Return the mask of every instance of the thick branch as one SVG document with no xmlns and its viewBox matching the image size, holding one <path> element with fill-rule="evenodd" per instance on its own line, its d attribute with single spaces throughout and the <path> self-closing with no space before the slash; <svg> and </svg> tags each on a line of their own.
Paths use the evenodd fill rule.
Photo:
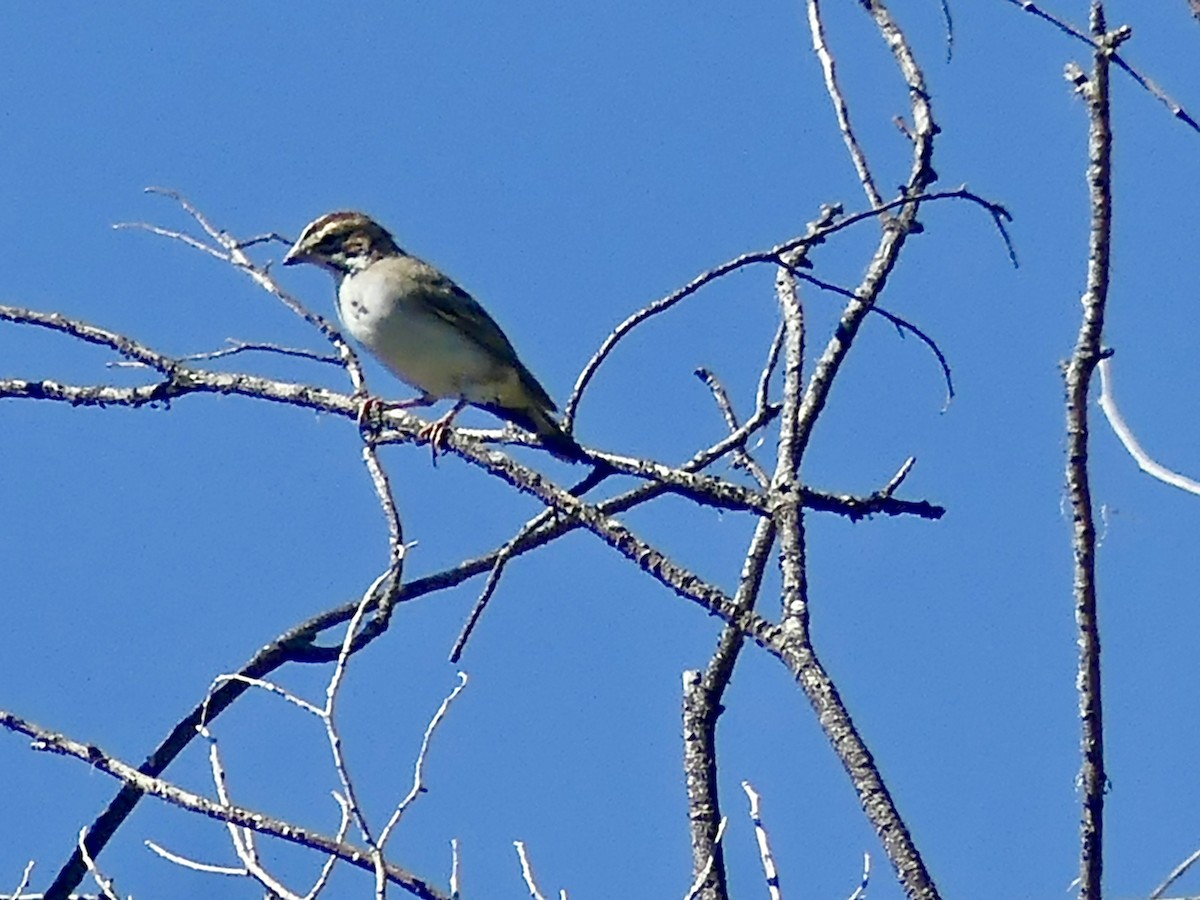
<svg viewBox="0 0 1200 900">
<path fill-rule="evenodd" d="M 903 204 L 895 217 L 885 217 L 880 242 L 864 277 L 819 360 L 804 392 L 800 392 L 800 368 L 803 361 L 802 312 L 792 271 L 781 271 L 776 284 L 786 326 L 784 402 L 778 463 L 771 487 L 781 494 L 773 515 L 780 542 L 783 585 L 780 657 L 795 676 L 858 793 L 863 810 L 874 827 L 908 897 L 935 900 L 939 894 L 865 744 L 813 646 L 809 627 L 805 527 L 797 480 L 802 459 L 817 419 L 826 404 L 832 384 L 862 323 L 882 291 L 909 234 L 915 231 L 919 202 L 912 200 Z M 911 199 L 921 194 L 936 177 L 931 164 L 933 140 L 936 131 L 922 75 L 906 39 L 881 0 L 861 0 L 890 48 L 908 87 L 912 105 L 914 154 L 911 173 L 903 194 Z"/>
<path fill-rule="evenodd" d="M 730 624 L 722 630 L 714 655 L 704 672 L 684 672 L 683 730 L 684 742 L 684 768 L 687 791 L 694 877 L 701 884 L 696 895 L 701 900 L 725 900 L 728 895 L 723 853 L 719 842 L 721 817 L 717 773 L 716 732 L 719 717 L 723 709 L 722 700 L 744 643 L 745 635 Z M 739 608 L 752 609 L 761 589 L 762 580 L 775 538 L 774 519 L 764 518 L 757 524 L 742 572 L 735 601 Z"/>
</svg>

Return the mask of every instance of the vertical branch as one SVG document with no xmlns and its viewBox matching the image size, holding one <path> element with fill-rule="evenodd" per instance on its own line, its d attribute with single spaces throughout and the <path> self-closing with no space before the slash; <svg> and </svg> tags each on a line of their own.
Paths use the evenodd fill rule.
<svg viewBox="0 0 1200 900">
<path fill-rule="evenodd" d="M 1106 779 L 1104 770 L 1099 632 L 1095 575 L 1095 528 L 1088 472 L 1088 399 L 1091 377 L 1102 356 L 1101 343 L 1109 278 L 1112 203 L 1111 190 L 1111 133 L 1109 113 L 1109 57 L 1117 42 L 1107 32 L 1102 2 L 1093 0 L 1091 10 L 1091 29 L 1097 41 L 1092 79 L 1083 88 L 1089 116 L 1089 157 L 1087 173 L 1092 217 L 1086 291 L 1082 299 L 1083 317 L 1074 351 L 1066 368 L 1067 444 L 1066 483 L 1072 510 L 1074 561 L 1074 600 L 1079 655 L 1077 677 L 1081 726 L 1081 763 L 1080 782 L 1082 793 L 1079 897 L 1083 900 L 1099 900 L 1101 887 L 1104 788 Z"/>
<path fill-rule="evenodd" d="M 826 402 L 834 379 L 860 327 L 882 291 L 907 239 L 917 222 L 919 202 L 913 201 L 904 204 L 897 215 L 884 220 L 881 240 L 853 299 L 845 307 L 838 325 L 816 364 L 799 411 L 796 440 L 800 449 L 807 445 L 808 436 Z M 903 33 L 882 0 L 860 0 L 884 38 L 908 87 L 912 114 L 913 161 L 908 181 L 902 190 L 909 198 L 920 194 L 937 179 L 932 164 L 934 137 L 939 130 L 933 118 L 923 74 Z M 834 95 L 835 108 L 842 98 Z"/>
<path fill-rule="evenodd" d="M 785 343 L 785 386 L 779 458 L 773 486 L 779 499 L 773 516 L 780 540 L 780 563 L 783 580 L 783 616 L 781 625 L 785 635 L 784 657 L 809 701 L 859 795 L 860 804 L 881 841 L 908 897 L 935 900 L 939 895 L 916 846 L 868 750 L 832 680 L 819 659 L 811 640 L 806 574 L 807 564 L 801 487 L 795 473 L 804 447 L 797 439 L 804 423 L 800 366 L 803 351 L 802 312 L 793 275 L 781 267 L 777 288 L 789 334 Z"/>
<path fill-rule="evenodd" d="M 810 636 L 806 548 L 799 468 L 815 423 L 825 406 L 832 384 L 863 322 L 882 291 L 908 237 L 917 225 L 918 201 L 905 202 L 896 215 L 883 218 L 881 239 L 865 274 L 816 364 L 807 387 L 803 387 L 801 372 L 803 357 L 803 313 L 791 268 L 785 258 L 776 283 L 787 332 L 785 343 L 784 395 L 777 467 L 772 481 L 773 519 L 780 543 L 780 564 L 783 582 L 781 630 L 784 636 L 781 654 L 816 713 L 821 726 L 852 781 L 864 812 L 878 835 L 907 897 L 934 900 L 939 894 L 865 744 L 827 671 L 820 662 Z M 908 87 L 912 114 L 913 160 L 904 196 L 916 197 L 937 178 L 932 166 L 933 138 L 937 132 L 922 73 L 903 33 L 882 0 L 859 0 L 883 36 Z M 836 107 L 841 100 L 835 80 L 827 83 Z M 820 26 L 819 7 L 810 6 L 810 25 Z M 823 36 L 814 35 L 814 44 L 823 44 Z"/>
<path fill-rule="evenodd" d="M 684 711 L 683 715 L 684 761 L 693 861 L 693 874 L 699 885 L 693 895 L 700 900 L 726 900 L 728 893 L 720 837 L 722 816 L 719 801 L 717 773 L 716 728 L 722 708 L 722 699 L 745 640 L 745 633 L 728 624 L 722 631 L 717 648 L 705 671 L 684 672 Z M 738 609 L 752 609 L 758 596 L 766 566 L 775 538 L 775 528 L 772 520 L 765 517 L 759 520 L 747 554 L 734 603 Z"/>
<path fill-rule="evenodd" d="M 723 629 L 710 662 L 703 673 L 693 670 L 684 673 L 684 707 L 683 711 L 684 765 L 692 849 L 694 882 L 690 896 L 699 900 L 727 900 L 728 894 L 721 838 L 725 820 L 720 811 L 717 771 L 716 731 L 724 694 L 731 678 L 746 636 L 744 630 L 727 624 Z M 733 603 L 738 610 L 752 610 L 757 602 L 767 564 L 776 538 L 774 522 L 769 516 L 758 521 L 742 570 Z M 769 385 L 777 366 L 787 329 L 781 322 L 769 349 L 759 380 L 756 398 L 756 415 L 769 407 Z M 734 432 L 738 427 L 730 406 L 728 424 Z"/>
<path fill-rule="evenodd" d="M 388 527 L 389 559 L 388 577 L 378 594 L 375 628 L 386 628 L 399 592 L 406 549 L 403 540 L 403 528 L 388 476 L 379 459 L 378 446 L 373 437 L 365 437 L 362 454 Z"/>
<path fill-rule="evenodd" d="M 721 818 L 717 787 L 717 761 L 715 741 L 716 723 L 720 707 L 706 691 L 703 674 L 698 670 L 687 670 L 683 676 L 683 711 L 684 765 L 692 855 L 694 886 L 691 896 L 700 900 L 729 900 L 723 853 L 718 837 Z"/>
</svg>

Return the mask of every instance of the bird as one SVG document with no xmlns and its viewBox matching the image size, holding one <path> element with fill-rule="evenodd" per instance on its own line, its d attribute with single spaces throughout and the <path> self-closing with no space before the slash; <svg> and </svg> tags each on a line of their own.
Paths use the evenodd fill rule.
<svg viewBox="0 0 1200 900">
<path fill-rule="evenodd" d="M 450 397 L 456 401 L 450 412 L 421 429 L 419 437 L 429 440 L 435 456 L 455 417 L 468 405 L 479 407 L 538 436 L 544 448 L 563 461 L 576 462 L 586 458 L 584 450 L 555 420 L 556 404 L 531 371 L 521 362 L 509 338 L 484 308 L 464 289 L 432 265 L 402 250 L 389 231 L 362 212 L 336 211 L 321 216 L 308 224 L 283 259 L 283 266 L 310 263 L 331 272 L 337 285 L 337 310 L 345 329 L 398 378 L 421 393 L 398 406 L 425 406 Z"/>
</svg>

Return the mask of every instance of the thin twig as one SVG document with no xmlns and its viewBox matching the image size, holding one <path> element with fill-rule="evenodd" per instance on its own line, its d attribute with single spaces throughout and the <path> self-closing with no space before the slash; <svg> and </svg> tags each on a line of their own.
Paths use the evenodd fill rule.
<svg viewBox="0 0 1200 900">
<path fill-rule="evenodd" d="M 1127 62 L 1118 54 L 1113 52 L 1114 46 L 1105 47 L 1105 42 L 1094 35 L 1090 35 L 1060 18 L 1046 11 L 1030 0 L 1008 0 L 1009 3 L 1049 23 L 1071 37 L 1091 47 L 1094 53 L 1102 51 L 1108 53 L 1112 63 L 1127 73 L 1141 87 L 1168 108 L 1172 116 L 1194 130 L 1200 133 L 1200 123 L 1151 79 Z M 1195 0 L 1188 0 L 1192 3 L 1194 12 L 1200 7 Z M 1128 37 L 1129 32 L 1118 30 L 1123 37 Z"/>
<path fill-rule="evenodd" d="M 461 894 L 461 851 L 459 839 L 453 838 L 451 842 L 450 900 L 460 900 Z"/>
<path fill-rule="evenodd" d="M 520 864 L 523 878 L 533 900 L 546 900 L 545 896 L 538 887 L 531 863 L 528 856 L 525 843 L 521 841 L 514 841 L 514 846 L 516 850 Z"/>
<path fill-rule="evenodd" d="M 236 681 L 251 687 L 256 687 L 278 696 L 315 716 L 320 717 L 323 713 L 322 709 L 281 686 L 267 680 L 248 677 L 239 673 L 228 673 L 217 676 L 212 683 L 205 701 L 201 724 L 206 727 L 210 721 L 208 710 L 208 703 L 220 686 L 231 681 Z"/>
<path fill-rule="evenodd" d="M 401 801 L 380 833 L 379 844 L 381 849 L 385 846 L 391 834 L 405 812 L 425 790 L 424 768 L 433 736 L 453 703 L 467 686 L 468 678 L 464 672 L 458 672 L 459 682 L 443 700 L 435 714 L 427 725 L 414 766 L 413 782 L 409 791 Z"/>
<path fill-rule="evenodd" d="M 880 492 L 883 497 L 891 497 L 914 467 L 916 462 L 916 458 L 910 456 L 906 460 L 895 474 Z"/>
<path fill-rule="evenodd" d="M 770 384 L 773 376 L 777 370 L 780 355 L 782 351 L 785 334 L 785 324 L 780 319 L 768 351 L 767 359 L 761 371 L 756 391 L 756 410 L 765 410 L 769 404 Z"/>
<path fill-rule="evenodd" d="M 220 251 L 194 237 L 178 230 L 170 229 L 140 221 L 115 223 L 112 228 L 119 230 L 128 229 L 143 230 L 156 235 L 179 241 L 191 247 L 222 261 L 228 262 L 230 258 L 228 254 Z"/>
<path fill-rule="evenodd" d="M 931 167 L 919 182 L 911 182 L 905 196 L 865 211 L 833 221 L 833 213 L 841 211 L 831 207 L 826 209 L 818 223 L 810 226 L 804 235 L 779 244 L 769 250 L 746 253 L 701 273 L 682 287 L 662 298 L 646 305 L 629 316 L 614 329 L 581 371 L 566 405 L 564 419 L 569 429 L 584 391 L 600 367 L 621 340 L 639 325 L 665 312 L 709 283 L 748 266 L 762 264 L 778 265 L 793 251 L 802 250 L 825 241 L 829 236 L 863 221 L 870 220 L 889 210 L 907 208 L 918 203 L 949 199 L 966 200 L 982 207 L 988 212 L 1003 239 L 1011 261 L 1016 265 L 1015 251 L 1004 223 L 1012 218 L 1003 206 L 986 200 L 965 188 L 926 194 L 922 192 L 930 181 Z M 919 155 L 926 156 L 931 137 L 919 143 Z M 925 103 L 921 118 L 926 125 L 933 126 Z"/>
<path fill-rule="evenodd" d="M 249 873 L 244 866 L 234 867 L 201 862 L 174 852 L 151 840 L 145 840 L 144 845 L 151 851 L 167 861 L 184 868 L 207 874 L 246 877 Z"/>
<path fill-rule="evenodd" d="M 1160 900 L 1168 888 L 1200 860 L 1200 848 L 1190 855 L 1171 871 L 1166 878 L 1149 896 L 1148 900 Z"/>
<path fill-rule="evenodd" d="M 333 345 L 349 376 L 356 395 L 366 395 L 365 375 L 356 353 L 334 325 L 326 318 L 314 313 L 280 287 L 266 268 L 258 266 L 245 252 L 246 243 L 237 240 L 227 232 L 218 228 L 180 192 L 157 187 L 147 187 L 145 192 L 166 197 L 173 200 L 196 221 L 215 244 L 222 248 L 228 260 L 245 273 L 257 284 L 284 304 L 288 309 L 318 330 Z M 210 248 L 201 246 L 205 251 L 222 258 Z M 193 239 L 184 243 L 194 247 Z"/>
<path fill-rule="evenodd" d="M 769 895 L 772 900 L 783 900 L 779 885 L 778 870 L 770 846 L 768 834 L 761 816 L 760 801 L 760 796 L 748 781 L 742 781 L 741 785 L 748 798 L 750 816 L 753 824 Z"/>
<path fill-rule="evenodd" d="M 545 510 L 524 525 L 513 538 L 497 551 L 486 581 L 451 650 L 449 660 L 451 664 L 457 664 L 461 658 L 467 644 L 486 607 L 494 595 L 507 564 L 523 541 L 555 516 L 552 510 Z"/>
<path fill-rule="evenodd" d="M 407 548 L 403 538 L 403 528 L 395 498 L 386 472 L 379 458 L 378 446 L 372 435 L 364 434 L 362 457 L 369 474 L 388 528 L 389 560 L 388 578 L 379 590 L 375 628 L 386 628 L 393 608 L 402 579 Z"/>
<path fill-rule="evenodd" d="M 938 345 L 929 335 L 910 322 L 878 306 L 872 306 L 871 313 L 882 316 L 894 324 L 901 333 L 907 331 L 913 334 L 933 352 L 941 368 L 946 387 L 946 398 L 942 409 L 943 413 L 948 409 L 955 395 L 952 372 L 948 361 Z"/>
<path fill-rule="evenodd" d="M 1100 376 L 1101 390 L 1099 404 L 1110 425 L 1125 448 L 1137 463 L 1139 468 L 1151 476 L 1167 484 L 1194 494 L 1200 494 L 1200 482 L 1166 468 L 1151 457 L 1142 447 L 1131 429 L 1122 416 L 1116 403 L 1111 368 L 1111 356 L 1104 356 L 1099 362 L 1097 368 Z"/>
<path fill-rule="evenodd" d="M 228 338 L 227 341 L 231 346 L 220 350 L 189 354 L 178 357 L 181 361 L 191 361 L 210 360 L 228 357 L 248 352 L 264 352 L 310 360 L 326 364 L 342 365 L 338 358 L 320 354 L 306 349 L 284 347 L 268 343 L 256 342 L 249 342 Z"/>
<path fill-rule="evenodd" d="M 739 424 L 736 412 L 725 388 L 710 370 L 702 367 L 695 370 L 695 374 L 709 389 L 730 431 L 736 431 Z M 768 476 L 762 467 L 743 446 L 734 450 L 734 466 L 748 472 L 761 487 L 765 488 L 768 484 Z"/>
<path fill-rule="evenodd" d="M 948 64 L 952 61 L 955 33 L 954 28 L 954 24 L 948 0 L 939 0 L 945 26 L 946 40 L 946 63 Z"/>
<path fill-rule="evenodd" d="M 874 207 L 883 206 L 883 199 L 878 190 L 871 174 L 866 156 L 856 138 L 850 120 L 849 109 L 837 77 L 836 62 L 827 44 L 820 8 L 820 0 L 807 0 L 807 11 L 813 47 L 821 64 L 827 91 L 832 101 L 840 132 L 869 203 Z"/>
<path fill-rule="evenodd" d="M 88 872 L 92 875 L 103 896 L 109 900 L 123 900 L 116 893 L 112 879 L 105 876 L 99 869 L 95 861 L 89 853 L 86 846 L 87 828 L 85 827 L 80 830 L 78 837 L 77 845 L 81 853 Z"/>
<path fill-rule="evenodd" d="M 145 775 L 133 767 L 106 753 L 96 745 L 77 742 L 63 735 L 42 728 L 8 711 L 0 710 L 0 726 L 32 738 L 34 749 L 52 752 L 77 759 L 108 775 L 136 787 L 138 794 L 150 794 L 181 808 L 221 821 L 275 836 L 292 843 L 334 854 L 358 868 L 373 872 L 374 868 L 363 848 L 339 842 L 306 828 L 237 806 L 225 806 L 160 779 Z M 419 897 L 429 900 L 445 900 L 444 895 L 433 886 L 397 865 L 389 863 L 386 868 L 389 879 Z M 91 854 L 91 841 L 85 841 L 79 852 Z"/>
<path fill-rule="evenodd" d="M 357 799 L 356 792 L 345 761 L 340 734 L 336 727 L 336 706 L 340 687 L 345 677 L 355 638 L 359 631 L 360 624 L 367 613 L 378 601 L 379 595 L 385 584 L 394 583 L 397 576 L 394 564 L 376 578 L 363 594 L 353 617 L 347 625 L 340 654 L 326 689 L 326 703 L 321 715 L 324 722 L 335 768 L 342 786 L 342 793 L 363 839 L 377 862 L 380 845 L 372 836 L 372 831 Z"/>
<path fill-rule="evenodd" d="M 849 896 L 848 900 L 863 900 L 865 899 L 870 877 L 871 859 L 869 853 L 864 853 L 863 871 L 860 882 L 853 893 Z"/>
<path fill-rule="evenodd" d="M 317 878 L 305 896 L 305 900 L 316 900 L 330 880 L 333 871 L 338 861 L 338 857 L 333 854 L 327 854 L 326 859 Z M 352 821 L 352 815 L 347 800 L 336 792 L 330 792 L 340 809 L 340 818 L 339 827 L 334 837 L 335 842 L 344 843 Z"/>
<path fill-rule="evenodd" d="M 274 880 L 267 876 L 260 865 L 253 831 L 227 821 L 226 825 L 235 853 L 242 862 L 248 875 L 257 879 L 273 893 L 278 893 L 286 891 L 281 885 L 273 884 Z M 226 808 L 234 805 L 228 782 L 227 771 L 221 758 L 218 740 L 206 726 L 201 726 L 199 733 L 208 743 L 210 769 L 218 800 Z"/>
<path fill-rule="evenodd" d="M 25 866 L 21 879 L 16 887 L 12 892 L 10 896 L 15 900 L 21 900 L 23 892 L 30 882 L 31 875 L 35 865 L 35 861 L 31 860 Z"/>
</svg>

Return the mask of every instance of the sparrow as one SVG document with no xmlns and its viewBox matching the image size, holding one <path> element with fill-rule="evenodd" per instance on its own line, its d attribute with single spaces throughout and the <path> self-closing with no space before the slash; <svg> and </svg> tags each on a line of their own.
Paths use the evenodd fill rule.
<svg viewBox="0 0 1200 900">
<path fill-rule="evenodd" d="M 346 330 L 399 379 L 420 391 L 420 395 L 399 405 L 421 406 L 452 397 L 456 401 L 449 413 L 421 429 L 420 436 L 429 440 L 436 453 L 457 414 L 467 405 L 474 405 L 535 434 L 554 456 L 573 463 L 587 456 L 552 416 L 557 408 L 545 389 L 522 362 L 502 329 L 475 299 L 436 267 L 402 250 L 388 231 L 362 212 L 340 211 L 324 215 L 309 224 L 287 253 L 282 265 L 314 264 L 331 272 L 337 284 L 337 309 Z"/>
</svg>

